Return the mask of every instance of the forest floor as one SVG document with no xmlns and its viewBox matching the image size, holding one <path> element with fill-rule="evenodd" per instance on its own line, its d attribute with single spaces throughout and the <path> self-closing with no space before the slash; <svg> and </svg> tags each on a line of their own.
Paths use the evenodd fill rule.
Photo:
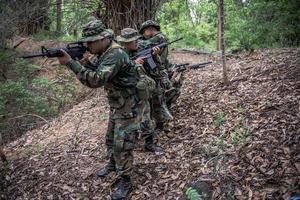
<svg viewBox="0 0 300 200">
<path fill-rule="evenodd" d="M 160 135 L 159 143 L 165 150 L 165 155 L 156 155 L 143 151 L 143 141 L 139 141 L 134 152 L 134 189 L 129 199 L 135 200 L 152 199 L 163 200 L 184 199 L 186 189 L 195 181 L 207 184 L 206 193 L 211 193 L 213 199 L 288 199 L 295 193 L 300 194 L 300 49 L 268 49 L 258 50 L 252 53 L 244 53 L 227 56 L 227 63 L 230 86 L 222 85 L 222 66 L 217 56 L 210 54 L 196 54 L 172 49 L 170 59 L 176 63 L 196 63 L 210 60 L 214 63 L 202 69 L 186 72 L 181 96 L 171 108 L 174 118 Z M 3 187 L 0 199 L 110 199 L 111 187 L 117 177 L 112 173 L 108 178 L 102 179 L 96 177 L 95 172 L 107 162 L 105 143 L 105 135 L 108 116 L 108 104 L 103 89 L 94 89 L 87 98 L 56 118 L 37 129 L 28 132 L 21 138 L 4 146 L 9 162 L 6 166 L 0 163 Z"/>
</svg>

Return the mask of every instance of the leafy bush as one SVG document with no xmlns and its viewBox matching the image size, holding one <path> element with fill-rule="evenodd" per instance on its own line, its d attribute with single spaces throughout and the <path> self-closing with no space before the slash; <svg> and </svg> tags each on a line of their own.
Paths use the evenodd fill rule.
<svg viewBox="0 0 300 200">
<path fill-rule="evenodd" d="M 298 24 L 300 12 L 300 2 L 296 0 L 269 1 L 263 0 L 243 1 L 229 0 L 225 2 L 225 36 L 226 48 L 232 50 L 250 50 L 256 48 L 300 46 L 300 24 Z M 168 1 L 162 6 L 161 10 L 158 14 L 158 19 L 161 25 L 163 32 L 171 39 L 181 36 L 184 37 L 184 41 L 174 46 L 181 47 L 189 46 L 192 47 L 210 49 L 214 50 L 216 46 L 217 12 L 217 1 L 205 0 L 182 1 L 178 0 Z"/>
<path fill-rule="evenodd" d="M 9 66 L 4 72 L 9 75 L 7 79 L 2 81 L 0 85 L 0 132 L 3 136 L 4 140 L 12 139 L 21 132 L 35 127 L 42 118 L 47 118 L 55 115 L 70 102 L 74 102 L 78 94 L 78 90 L 72 82 L 71 77 L 62 72 L 57 72 L 62 80 L 53 82 L 44 78 L 37 77 L 35 72 L 40 69 L 37 66 L 33 65 L 22 59 L 17 59 L 13 62 L 15 56 L 13 56 L 7 52 L 3 52 L 0 57 L 4 59 L 0 60 L 1 64 Z M 11 136 L 7 134 L 11 132 Z"/>
<path fill-rule="evenodd" d="M 226 121 L 226 116 L 224 112 L 217 112 L 213 117 L 213 121 L 215 126 L 218 127 L 219 127 L 225 123 Z"/>
</svg>

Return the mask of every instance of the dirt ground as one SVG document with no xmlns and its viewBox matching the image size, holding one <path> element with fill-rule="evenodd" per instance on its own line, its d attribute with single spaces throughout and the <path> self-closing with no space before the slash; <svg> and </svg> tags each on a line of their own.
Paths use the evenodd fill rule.
<svg viewBox="0 0 300 200">
<path fill-rule="evenodd" d="M 175 50 L 171 51 L 171 61 L 178 63 L 196 63 L 212 60 L 212 64 L 203 69 L 186 72 L 181 96 L 171 109 L 174 117 L 159 138 L 159 143 L 165 150 L 165 154 L 160 156 L 144 152 L 142 141 L 138 143 L 134 152 L 134 189 L 129 199 L 135 200 L 152 199 L 163 200 L 184 199 L 185 191 L 194 180 L 205 182 L 211 186 L 212 199 L 289 199 L 291 195 L 300 192 L 300 49 L 262 49 L 250 54 L 246 53 L 227 56 L 227 65 L 229 72 L 230 86 L 222 85 L 222 67 L 218 57 L 211 54 L 197 54 Z M 21 138 L 5 146 L 5 151 L 10 161 L 8 165 L 0 164 L 1 172 L 5 172 L 2 199 L 110 199 L 111 187 L 117 177 L 113 174 L 104 179 L 96 178 L 95 171 L 106 164 L 105 134 L 108 115 L 108 106 L 104 91 L 100 89 L 91 90 L 89 98 L 38 129 L 28 132 Z"/>
</svg>

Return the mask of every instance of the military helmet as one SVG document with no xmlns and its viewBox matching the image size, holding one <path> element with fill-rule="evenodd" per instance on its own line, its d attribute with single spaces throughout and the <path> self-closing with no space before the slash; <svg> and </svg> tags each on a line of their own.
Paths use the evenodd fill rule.
<svg viewBox="0 0 300 200">
<path fill-rule="evenodd" d="M 154 21 L 152 20 L 148 20 L 143 23 L 142 24 L 139 31 L 140 34 L 143 34 L 145 29 L 149 27 L 153 27 L 157 29 L 159 32 L 160 30 L 160 25 Z"/>
<path fill-rule="evenodd" d="M 114 34 L 112 29 L 107 29 L 105 25 L 99 20 L 92 20 L 83 27 L 82 36 L 82 38 L 78 41 L 83 42 L 91 42 L 102 39 L 106 37 L 113 37 Z"/>
<path fill-rule="evenodd" d="M 121 35 L 117 36 L 116 39 L 119 42 L 127 43 L 133 41 L 134 41 L 140 38 L 141 36 L 138 32 L 137 30 L 130 28 L 125 28 L 121 30 Z"/>
</svg>

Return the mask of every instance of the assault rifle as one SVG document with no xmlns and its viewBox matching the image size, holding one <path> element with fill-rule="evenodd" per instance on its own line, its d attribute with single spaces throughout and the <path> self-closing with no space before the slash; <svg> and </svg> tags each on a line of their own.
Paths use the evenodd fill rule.
<svg viewBox="0 0 300 200">
<path fill-rule="evenodd" d="M 200 63 L 192 65 L 191 65 L 188 63 L 178 64 L 168 70 L 169 77 L 171 77 L 175 71 L 180 72 L 182 72 L 188 69 L 196 69 L 203 68 L 207 65 L 211 64 L 213 62 L 209 61 L 207 62 Z"/>
<path fill-rule="evenodd" d="M 136 55 L 131 57 L 132 60 L 134 60 L 140 57 L 142 57 L 147 60 L 146 61 L 149 66 L 152 70 L 156 68 L 157 66 L 153 59 L 152 55 L 153 51 L 152 48 L 157 47 L 161 49 L 164 48 L 169 45 L 173 43 L 183 39 L 184 38 L 180 38 L 178 39 L 177 39 L 168 43 L 165 42 L 151 47 L 148 47 L 139 51 Z"/>
<path fill-rule="evenodd" d="M 28 59 L 26 58 L 41 57 L 45 57 L 45 56 L 49 58 L 59 57 L 63 57 L 64 54 L 63 53 L 60 49 L 62 49 L 68 53 L 71 57 L 71 58 L 75 60 L 79 60 L 83 58 L 83 54 L 89 49 L 87 47 L 82 44 L 84 43 L 78 42 L 68 44 L 65 48 L 54 48 L 48 49 L 44 46 L 41 46 L 41 52 L 42 53 L 25 56 L 24 56 L 21 58 Z"/>
</svg>

